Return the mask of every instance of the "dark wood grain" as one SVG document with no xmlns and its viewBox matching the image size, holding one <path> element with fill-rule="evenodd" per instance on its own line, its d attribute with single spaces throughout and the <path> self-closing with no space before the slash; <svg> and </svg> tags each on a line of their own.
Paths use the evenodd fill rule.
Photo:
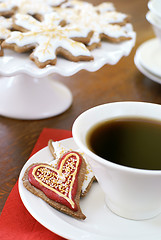
<svg viewBox="0 0 161 240">
<path fill-rule="evenodd" d="M 149 80 L 138 71 L 134 64 L 134 57 L 136 50 L 140 44 L 149 39 L 154 37 L 153 31 L 150 25 L 145 19 L 145 15 L 148 10 L 146 0 L 137 0 L 133 1 L 125 0 L 113 0 L 117 10 L 131 15 L 131 21 L 137 34 L 136 44 L 130 55 L 121 59 L 115 66 L 106 65 L 96 72 L 91 73 L 83 70 L 73 76 L 69 77 L 56 76 L 59 81 L 64 83 L 71 91 L 73 95 L 73 105 L 64 113 L 55 117 L 43 120 L 28 121 L 11 119 L 0 116 L 0 120 L 0 211 L 1 211 L 10 192 L 17 180 L 21 169 L 24 164 L 29 157 L 40 133 L 44 127 L 53 128 L 58 128 L 71 130 L 73 122 L 80 113 L 94 106 L 104 103 L 116 101 L 129 100 L 144 101 L 157 103 L 161 104 L 161 87 L 160 85 Z M 104 1 L 98 0 L 88 0 L 96 5 Z"/>
</svg>

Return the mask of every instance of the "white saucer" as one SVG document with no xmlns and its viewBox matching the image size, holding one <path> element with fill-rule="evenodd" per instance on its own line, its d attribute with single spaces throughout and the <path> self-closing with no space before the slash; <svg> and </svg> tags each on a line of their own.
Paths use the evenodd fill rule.
<svg viewBox="0 0 161 240">
<path fill-rule="evenodd" d="M 52 157 L 48 147 L 46 147 L 30 158 L 24 166 L 20 173 L 19 182 L 19 190 L 21 198 L 25 206 L 32 216 L 39 222 L 48 229 L 53 232 L 59 235 L 68 239 L 79 240 L 136 240 L 161 240 L 161 215 L 149 220 L 142 221 L 138 221 L 128 220 L 120 217 L 112 213 L 106 206 L 104 200 L 104 195 L 98 183 L 93 183 L 92 187 L 90 191 L 85 198 L 80 200 L 80 205 L 83 212 L 87 218 L 84 220 L 78 220 L 68 216 L 54 209 L 42 200 L 31 193 L 25 189 L 22 182 L 22 178 L 27 167 L 35 162 L 50 162 L 52 159 Z M 73 139 L 70 138 L 62 141 L 64 146 L 68 148 L 78 149 Z"/>
<path fill-rule="evenodd" d="M 142 46 L 142 44 L 137 50 L 134 58 L 134 62 L 139 71 L 148 78 L 160 84 L 161 84 L 161 78 L 156 75 L 155 75 L 142 66 L 140 59 L 140 50 Z"/>
<path fill-rule="evenodd" d="M 161 77 L 161 42 L 156 38 L 152 39 L 151 39 L 145 42 L 139 47 L 140 57 L 140 63 L 145 69 L 158 77 Z"/>
</svg>

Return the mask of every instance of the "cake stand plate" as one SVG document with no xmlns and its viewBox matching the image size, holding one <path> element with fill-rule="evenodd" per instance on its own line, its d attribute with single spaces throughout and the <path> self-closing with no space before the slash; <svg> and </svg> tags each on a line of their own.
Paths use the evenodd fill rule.
<svg viewBox="0 0 161 240">
<path fill-rule="evenodd" d="M 94 61 L 84 62 L 84 61 L 75 63 L 59 57 L 58 57 L 56 66 L 48 66 L 42 69 L 38 68 L 29 58 L 29 54 L 27 53 L 20 54 L 8 49 L 4 49 L 4 56 L 0 58 L 0 115 L 12 118 L 29 120 L 38 119 L 42 119 L 55 116 L 64 112 L 72 105 L 72 94 L 70 90 L 59 81 L 58 83 L 54 77 L 57 73 L 63 76 L 71 76 L 81 70 L 86 70 L 92 72 L 96 71 L 106 64 L 115 65 L 123 56 L 127 56 L 130 54 L 131 50 L 135 44 L 135 32 L 133 32 L 131 24 L 129 26 L 131 33 L 132 39 L 124 42 L 115 44 L 113 43 L 103 42 L 101 47 L 92 51 L 94 57 Z"/>
</svg>

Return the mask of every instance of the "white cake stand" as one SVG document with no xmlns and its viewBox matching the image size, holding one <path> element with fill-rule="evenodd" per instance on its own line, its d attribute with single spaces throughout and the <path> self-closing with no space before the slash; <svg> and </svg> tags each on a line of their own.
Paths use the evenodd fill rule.
<svg viewBox="0 0 161 240">
<path fill-rule="evenodd" d="M 77 62 L 77 63 L 66 60 L 62 58 L 58 58 L 56 66 L 48 66 L 42 69 L 38 68 L 29 58 L 27 53 L 23 54 L 16 53 L 11 50 L 5 50 L 4 56 L 0 58 L 0 115 L 12 118 L 29 120 L 36 119 L 42 119 L 55 116 L 62 113 L 68 109 L 72 102 L 72 95 L 69 89 L 61 83 L 56 81 L 54 78 L 54 74 L 59 74 L 63 76 L 71 76 L 81 70 L 84 69 L 91 72 L 96 71 L 106 64 L 115 65 L 121 58 L 121 57 L 129 55 L 135 43 L 135 33 L 133 32 L 132 39 L 118 44 L 103 42 L 101 47 L 92 51 L 92 55 L 94 56 L 94 60 L 89 62 Z"/>
</svg>

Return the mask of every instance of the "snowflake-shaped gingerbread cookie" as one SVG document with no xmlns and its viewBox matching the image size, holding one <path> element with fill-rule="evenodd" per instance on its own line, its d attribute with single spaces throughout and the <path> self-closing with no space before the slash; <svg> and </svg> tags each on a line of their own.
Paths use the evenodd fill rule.
<svg viewBox="0 0 161 240">
<path fill-rule="evenodd" d="M 90 52 L 82 42 L 87 43 L 89 42 L 90 38 L 93 33 L 88 28 L 75 26 L 76 25 L 62 27 L 58 24 L 63 20 L 55 13 L 54 13 L 44 15 L 44 20 L 40 22 L 31 16 L 24 14 L 16 14 L 14 21 L 14 27 L 18 26 L 18 29 L 26 30 L 26 32 L 15 31 L 11 32 L 11 34 L 3 43 L 3 47 L 13 49 L 18 52 L 25 52 L 34 49 L 31 55 L 30 54 L 30 59 L 36 63 L 38 67 L 42 68 L 49 64 L 54 66 L 56 63 L 57 55 L 60 55 L 72 61 L 92 60 L 93 58 Z"/>
<path fill-rule="evenodd" d="M 65 0 L 1 0 L 0 3 L 0 15 L 5 16 L 11 16 L 17 12 L 25 14 L 29 14 L 34 16 L 41 15 L 41 16 L 47 13 L 49 13 L 53 11 L 52 7 L 57 7 L 61 5 L 63 3 L 67 1 Z"/>
<path fill-rule="evenodd" d="M 85 7 L 90 8 L 90 7 L 93 8 L 93 4 L 90 3 L 85 1 L 77 0 L 69 0 L 65 2 L 66 3 L 61 4 L 61 8 L 65 8 L 78 9 L 87 8 Z M 108 2 L 104 2 L 102 3 L 97 6 L 95 6 L 95 10 L 99 12 L 100 13 L 102 13 L 108 11 L 114 11 L 115 9 L 114 5 L 112 4 L 114 3 Z"/>
<path fill-rule="evenodd" d="M 91 4 L 86 3 L 75 0 L 66 3 L 66 5 L 71 3 L 71 7 L 64 7 L 65 4 L 60 7 L 62 8 L 55 8 L 55 10 L 69 25 L 76 24 L 77 24 L 78 28 L 80 26 L 86 27 L 84 28 L 89 28 L 89 30 L 94 32 L 94 33 L 89 44 L 88 45 L 89 49 L 91 50 L 95 47 L 100 45 L 102 39 L 106 39 L 111 42 L 120 42 L 122 41 L 131 39 L 133 34 L 132 28 L 129 28 L 129 24 L 127 24 L 129 17 L 128 15 L 118 12 L 114 10 L 114 6 L 109 3 L 103 3 L 97 6 L 94 6 Z"/>
</svg>

